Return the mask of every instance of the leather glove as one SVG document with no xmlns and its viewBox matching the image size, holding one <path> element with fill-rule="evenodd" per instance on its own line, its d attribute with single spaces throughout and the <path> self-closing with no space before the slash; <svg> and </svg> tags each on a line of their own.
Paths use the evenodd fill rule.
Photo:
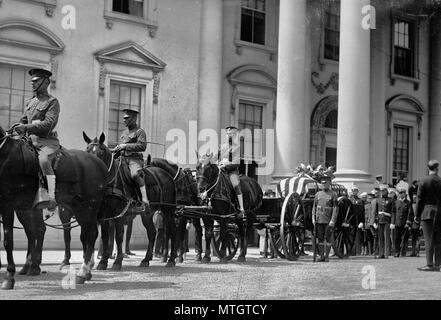
<svg viewBox="0 0 441 320">
<path fill-rule="evenodd" d="M 118 145 L 117 145 L 115 149 L 120 150 L 124 150 L 126 148 L 126 144 L 120 144 Z"/>
<path fill-rule="evenodd" d="M 361 221 L 358 226 L 359 229 L 362 229 L 364 225 Z"/>
<path fill-rule="evenodd" d="M 376 223 L 373 224 L 374 229 L 377 229 L 378 228 L 378 224 Z"/>
<path fill-rule="evenodd" d="M 335 223 L 332 221 L 329 222 L 329 227 L 334 227 Z"/>
<path fill-rule="evenodd" d="M 202 201 L 206 199 L 207 197 L 207 191 L 204 191 L 204 192 L 200 194 L 200 197 Z"/>
<path fill-rule="evenodd" d="M 18 125 L 14 127 L 14 129 L 18 134 L 23 135 L 26 133 L 27 129 L 26 125 L 22 124 L 18 124 Z"/>
<path fill-rule="evenodd" d="M 391 230 L 395 229 L 395 225 L 394 224 L 390 224 L 390 228 Z"/>
</svg>

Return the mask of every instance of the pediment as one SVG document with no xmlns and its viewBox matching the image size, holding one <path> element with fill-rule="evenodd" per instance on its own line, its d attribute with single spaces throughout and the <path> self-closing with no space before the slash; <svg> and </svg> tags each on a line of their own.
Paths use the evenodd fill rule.
<svg viewBox="0 0 441 320">
<path fill-rule="evenodd" d="M 13 46 L 26 47 L 40 50 L 44 50 L 56 53 L 62 51 L 65 47 L 62 41 L 52 32 L 44 27 L 32 22 L 21 20 L 11 20 L 0 23 L 0 43 L 8 44 Z"/>
<path fill-rule="evenodd" d="M 95 53 L 96 58 L 100 61 L 106 61 L 115 63 L 120 64 L 124 64 L 133 65 L 139 67 L 158 69 L 163 69 L 166 65 L 164 62 L 145 49 L 139 45 L 133 42 L 126 42 L 121 44 L 115 45 L 101 50 Z"/>
<path fill-rule="evenodd" d="M 415 98 L 411 96 L 407 95 L 397 95 L 389 100 L 386 105 L 386 109 L 389 111 L 397 111 L 416 114 L 423 114 L 424 110 L 421 103 Z"/>
<path fill-rule="evenodd" d="M 271 88 L 276 88 L 277 84 L 275 78 L 270 73 L 270 71 L 263 67 L 258 65 L 244 65 L 233 70 L 227 77 L 231 84 L 235 84 L 240 83 L 249 85 L 254 86 L 259 86 Z"/>
</svg>

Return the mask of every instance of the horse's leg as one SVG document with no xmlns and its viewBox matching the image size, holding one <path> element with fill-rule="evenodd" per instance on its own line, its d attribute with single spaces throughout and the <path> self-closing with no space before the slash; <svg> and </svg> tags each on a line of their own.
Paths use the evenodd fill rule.
<svg viewBox="0 0 441 320">
<path fill-rule="evenodd" d="M 195 250 L 196 254 L 195 261 L 201 261 L 202 249 L 202 227 L 200 222 L 200 218 L 194 218 L 192 220 L 195 230 Z"/>
<path fill-rule="evenodd" d="M 142 263 L 138 266 L 141 267 L 148 267 L 149 265 L 149 260 L 150 262 L 153 258 L 153 251 L 155 243 L 156 235 L 156 230 L 155 226 L 153 222 L 153 214 L 149 213 L 147 214 L 142 214 L 141 216 L 142 222 L 145 228 L 146 228 L 148 239 L 148 246 L 145 257 L 141 262 Z"/>
<path fill-rule="evenodd" d="M 241 239 L 243 238 L 240 239 L 241 243 L 241 249 L 240 254 L 237 260 L 239 262 L 244 262 L 246 261 L 246 257 L 248 244 L 248 238 L 250 234 L 252 234 L 254 229 L 253 226 L 256 216 L 255 212 L 251 211 L 247 213 L 246 218 L 246 223 L 242 223 L 242 228 L 244 229 L 243 240 Z M 240 231 L 240 226 L 239 228 L 239 233 Z"/>
<path fill-rule="evenodd" d="M 168 244 L 165 238 L 166 236 L 166 229 L 165 231 L 166 225 L 164 219 L 163 213 L 159 210 L 153 214 L 153 222 L 156 230 L 155 247 L 155 255 L 159 257 L 163 257 L 161 259 L 162 263 L 167 261 L 168 249 Z"/>
<path fill-rule="evenodd" d="M 102 252 L 100 261 L 97 266 L 97 270 L 106 270 L 108 265 L 108 260 L 110 255 L 109 250 L 109 234 L 110 224 L 108 220 L 105 220 L 100 222 L 101 230 L 102 248 Z"/>
<path fill-rule="evenodd" d="M 33 235 L 34 242 L 31 248 L 31 265 L 27 275 L 34 276 L 40 275 L 41 271 L 40 267 L 42 259 L 42 255 L 44 236 L 46 229 L 43 219 L 43 210 L 31 210 L 25 213 L 29 214 L 31 223 L 31 231 Z"/>
<path fill-rule="evenodd" d="M 65 248 L 65 253 L 64 258 L 60 266 L 60 269 L 62 269 L 66 266 L 70 265 L 71 251 L 71 219 L 73 215 L 71 211 L 68 209 L 63 207 L 59 212 L 59 217 L 61 222 L 64 226 L 63 231 L 64 242 Z"/>
<path fill-rule="evenodd" d="M 228 263 L 228 260 L 226 256 L 226 248 L 228 239 L 227 234 L 227 222 L 223 219 L 219 221 L 219 239 L 221 243 L 220 250 L 220 263 L 224 264 Z"/>
<path fill-rule="evenodd" d="M 96 221 L 89 221 L 81 226 L 81 233 L 80 237 L 83 247 L 83 263 L 77 276 L 76 277 L 76 284 L 84 284 L 85 281 L 90 281 L 92 277 L 91 270 L 94 264 L 94 258 L 93 256 L 95 243 L 98 236 L 98 232 L 97 225 Z M 87 214 L 84 215 L 87 216 Z"/>
<path fill-rule="evenodd" d="M 176 264 L 177 250 L 178 244 L 177 240 L 180 240 L 177 236 L 177 230 L 175 221 L 174 216 L 174 211 L 169 212 L 165 213 L 166 218 L 166 242 L 167 244 L 170 238 L 170 256 L 168 261 L 166 265 L 166 267 L 174 267 Z"/>
<path fill-rule="evenodd" d="M 246 260 L 245 256 L 246 256 L 247 249 L 248 223 L 248 218 L 246 225 L 243 220 L 244 219 L 239 219 L 237 222 L 239 236 L 240 248 L 240 253 L 237 259 L 238 262 L 245 262 Z"/>
<path fill-rule="evenodd" d="M 179 263 L 183 263 L 184 259 L 184 255 L 186 251 L 185 241 L 186 235 L 186 229 L 187 219 L 183 217 L 179 217 L 178 220 L 178 224 L 176 232 L 176 242 L 175 242 L 179 249 L 178 260 Z"/>
<path fill-rule="evenodd" d="M 114 232 L 113 230 L 114 237 L 112 237 L 112 241 L 116 240 L 117 246 L 117 254 L 114 263 L 112 267 L 112 270 L 116 271 L 120 271 L 122 267 L 122 262 L 124 257 L 124 253 L 122 248 L 124 236 L 124 222 L 123 218 L 118 218 L 120 219 L 114 220 Z"/>
<path fill-rule="evenodd" d="M 209 263 L 211 260 L 211 242 L 214 235 L 213 232 L 214 222 L 215 221 L 209 218 L 205 218 L 203 219 L 205 231 L 205 252 L 204 256 L 201 261 L 203 263 Z"/>
<path fill-rule="evenodd" d="M 3 209 L 2 214 L 3 219 L 4 237 L 4 245 L 7 255 L 7 264 L 8 262 L 5 278 L 1 286 L 1 289 L 6 290 L 13 289 L 15 284 L 14 276 L 16 271 L 13 256 L 13 234 L 14 212 L 11 206 Z"/>
<path fill-rule="evenodd" d="M 25 263 L 18 273 L 21 275 L 27 275 L 30 269 L 32 261 L 32 254 L 34 243 L 35 242 L 34 235 L 31 229 L 31 219 L 30 215 L 26 214 L 27 211 L 23 210 L 16 210 L 16 214 L 18 219 L 22 225 L 24 229 L 27 239 L 28 243 Z"/>
</svg>

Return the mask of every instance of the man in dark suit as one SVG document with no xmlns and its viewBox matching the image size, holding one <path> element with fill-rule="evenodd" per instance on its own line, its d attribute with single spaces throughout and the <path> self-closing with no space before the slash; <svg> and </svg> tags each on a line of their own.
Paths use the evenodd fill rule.
<svg viewBox="0 0 441 320">
<path fill-rule="evenodd" d="M 416 222 L 421 221 L 425 240 L 426 262 L 426 266 L 417 269 L 421 271 L 440 271 L 441 261 L 441 214 L 439 214 L 439 209 L 441 193 L 441 178 L 438 176 L 439 162 L 435 160 L 430 160 L 428 164 L 429 175 L 420 182 L 418 189 L 416 205 L 416 214 L 415 218 Z"/>
</svg>

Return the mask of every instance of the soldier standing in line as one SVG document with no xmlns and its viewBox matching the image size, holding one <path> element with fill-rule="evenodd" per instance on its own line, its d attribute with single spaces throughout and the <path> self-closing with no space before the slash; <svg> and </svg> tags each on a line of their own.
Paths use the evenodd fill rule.
<svg viewBox="0 0 441 320">
<path fill-rule="evenodd" d="M 390 254 L 390 245 L 391 241 L 390 232 L 390 226 L 392 214 L 395 212 L 395 207 L 394 200 L 389 197 L 388 190 L 386 187 L 383 187 L 382 193 L 382 197 L 378 203 L 378 229 L 379 251 L 379 259 L 389 258 L 388 257 Z"/>
<path fill-rule="evenodd" d="M 365 210 L 364 206 L 366 201 L 358 196 L 359 188 L 354 185 L 352 189 L 352 194 L 350 200 L 352 203 L 352 209 L 355 216 L 355 224 L 357 227 L 355 233 L 355 239 L 354 244 L 353 255 L 361 254 L 361 248 L 363 240 L 363 229 L 358 227 L 360 223 L 364 223 L 365 217 Z M 367 198 L 367 193 L 366 196 Z"/>
<path fill-rule="evenodd" d="M 415 221 L 421 223 L 425 240 L 426 262 L 426 266 L 417 269 L 421 271 L 440 271 L 441 263 L 441 214 L 439 214 L 439 210 L 441 191 L 441 179 L 438 175 L 439 166 L 439 162 L 435 160 L 430 160 L 428 164 L 429 174 L 420 183 L 418 188 L 415 217 Z"/>
<path fill-rule="evenodd" d="M 338 212 L 337 196 L 335 192 L 331 190 L 331 179 L 328 177 L 322 177 L 320 181 L 323 185 L 323 190 L 320 191 L 315 195 L 312 212 L 313 225 L 317 224 L 316 227 L 318 243 L 318 249 L 320 257 L 318 261 L 321 262 L 329 262 L 329 254 L 331 246 L 331 233 L 336 221 Z"/>
<path fill-rule="evenodd" d="M 395 257 L 406 256 L 407 245 L 407 241 L 409 236 L 409 231 L 412 221 L 409 219 L 413 216 L 412 211 L 413 211 L 412 206 L 410 202 L 407 198 L 407 190 L 404 188 L 399 188 L 398 190 L 399 194 L 398 198 L 395 202 L 396 210 L 392 215 L 391 224 L 391 229 L 395 229 Z M 400 246 L 403 242 L 403 247 Z"/>
</svg>

